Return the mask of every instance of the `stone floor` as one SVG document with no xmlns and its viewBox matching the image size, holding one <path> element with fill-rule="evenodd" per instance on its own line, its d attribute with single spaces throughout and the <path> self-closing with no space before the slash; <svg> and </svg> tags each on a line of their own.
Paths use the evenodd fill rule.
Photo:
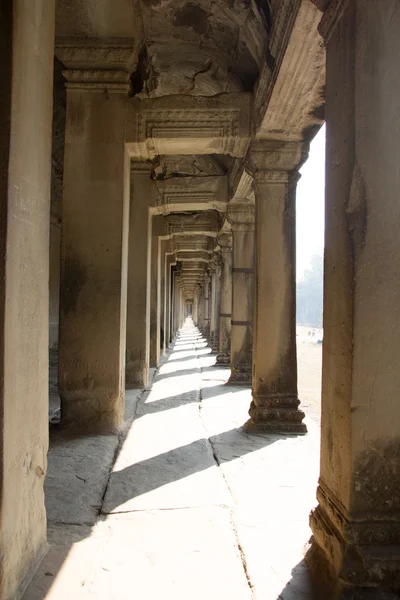
<svg viewBox="0 0 400 600">
<path fill-rule="evenodd" d="M 127 391 L 126 427 L 120 436 L 68 437 L 52 426 L 48 473 L 45 485 L 50 549 L 25 595 L 24 600 L 65 600 L 85 598 L 103 600 L 215 599 L 266 600 L 309 600 L 313 597 L 303 556 L 309 536 L 308 515 L 315 502 L 319 455 L 319 413 L 317 402 L 318 390 L 305 385 L 308 436 L 247 435 L 242 430 L 250 401 L 250 389 L 226 385 L 230 370 L 213 366 L 216 359 L 189 320 L 182 329 L 169 355 L 157 372 L 148 391 Z"/>
</svg>

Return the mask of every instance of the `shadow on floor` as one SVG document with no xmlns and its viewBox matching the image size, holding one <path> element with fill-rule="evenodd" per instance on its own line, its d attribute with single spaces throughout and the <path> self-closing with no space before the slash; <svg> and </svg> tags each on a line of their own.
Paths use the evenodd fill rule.
<svg viewBox="0 0 400 600">
<path fill-rule="evenodd" d="M 108 514 L 121 507 L 117 512 L 130 512 L 134 504 L 128 504 L 134 499 L 162 487 L 219 465 L 236 459 L 286 438 L 288 436 L 268 435 L 248 435 L 239 427 L 211 437 L 199 439 L 187 445 L 171 449 L 166 452 L 131 465 L 119 471 L 114 471 L 111 475 L 102 510 L 102 514 Z M 126 505 L 125 510 L 122 505 Z"/>
</svg>

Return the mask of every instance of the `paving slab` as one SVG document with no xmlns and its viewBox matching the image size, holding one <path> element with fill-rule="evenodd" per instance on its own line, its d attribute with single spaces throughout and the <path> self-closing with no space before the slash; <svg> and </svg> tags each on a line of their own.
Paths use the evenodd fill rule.
<svg viewBox="0 0 400 600">
<path fill-rule="evenodd" d="M 243 429 L 251 399 L 251 389 L 227 385 L 230 369 L 215 366 L 215 357 L 190 323 L 183 329 L 146 390 L 129 391 L 126 396 L 126 424 L 122 436 L 101 436 L 71 439 L 52 437 L 46 486 L 46 502 L 48 507 L 50 548 L 23 600 L 137 600 L 179 599 L 204 600 L 312 600 L 314 596 L 304 556 L 309 538 L 308 513 L 314 505 L 319 463 L 319 433 L 318 404 L 312 378 L 305 378 L 305 398 L 310 406 L 307 422 L 309 433 L 305 436 L 282 436 L 244 433 Z"/>
</svg>

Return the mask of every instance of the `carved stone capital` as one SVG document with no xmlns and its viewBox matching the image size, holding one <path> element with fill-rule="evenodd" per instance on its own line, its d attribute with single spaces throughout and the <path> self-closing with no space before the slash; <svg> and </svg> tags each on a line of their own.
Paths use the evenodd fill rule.
<svg viewBox="0 0 400 600">
<path fill-rule="evenodd" d="M 230 233 L 223 233 L 218 235 L 217 242 L 221 250 L 221 253 L 228 253 L 232 251 L 232 234 Z"/>
<path fill-rule="evenodd" d="M 252 143 L 248 156 L 248 164 L 252 172 L 255 179 L 275 181 L 285 183 L 289 178 L 290 173 L 298 170 L 307 159 L 309 150 L 309 144 L 304 142 L 284 142 L 276 140 L 267 140 L 257 140 Z"/>
<path fill-rule="evenodd" d="M 131 40 L 121 40 L 109 39 L 100 41 L 88 39 L 86 42 L 72 38 L 58 38 L 56 42 L 55 55 L 68 68 L 63 73 L 66 80 L 66 88 L 71 89 L 82 89 L 94 91 L 106 91 L 115 93 L 130 92 L 130 74 L 133 70 L 137 61 L 137 53 Z"/>
<path fill-rule="evenodd" d="M 130 168 L 131 174 L 137 173 L 141 174 L 145 174 L 149 176 L 149 179 L 152 171 L 152 166 L 150 162 L 138 161 L 132 160 L 131 163 Z"/>
<path fill-rule="evenodd" d="M 228 205 L 227 220 L 231 224 L 233 232 L 238 231 L 254 231 L 255 223 L 255 212 L 254 205 L 247 204 L 243 203 L 231 203 Z"/>
<path fill-rule="evenodd" d="M 92 39 L 88 39 L 85 41 L 81 38 L 56 38 L 56 42 L 55 53 L 58 59 L 70 70 L 81 69 L 85 70 L 89 69 L 112 70 L 132 72 L 137 62 L 137 55 L 133 40 L 109 38 L 100 40 Z"/>
<path fill-rule="evenodd" d="M 66 80 L 65 87 L 71 90 L 82 90 L 102 92 L 106 91 L 109 93 L 124 93 L 128 94 L 130 89 L 130 78 L 129 74 L 123 71 L 102 70 L 98 69 L 95 70 L 91 69 L 64 70 L 63 74 Z"/>
</svg>

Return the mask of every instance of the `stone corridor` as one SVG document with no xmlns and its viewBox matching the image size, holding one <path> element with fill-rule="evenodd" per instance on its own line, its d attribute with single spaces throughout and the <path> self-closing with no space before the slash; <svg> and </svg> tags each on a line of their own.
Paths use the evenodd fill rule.
<svg viewBox="0 0 400 600">
<path fill-rule="evenodd" d="M 121 436 L 66 437 L 55 425 L 51 437 L 48 471 L 45 488 L 50 548 L 23 600 L 55 600 L 88 598 L 110 600 L 203 599 L 308 600 L 313 597 L 303 557 L 309 537 L 308 514 L 314 505 L 319 463 L 319 426 L 313 409 L 307 421 L 308 436 L 247 435 L 242 429 L 249 405 L 250 388 L 226 385 L 230 372 L 227 367 L 215 367 L 215 356 L 189 317 L 148 389 L 127 391 L 125 428 Z"/>
</svg>

